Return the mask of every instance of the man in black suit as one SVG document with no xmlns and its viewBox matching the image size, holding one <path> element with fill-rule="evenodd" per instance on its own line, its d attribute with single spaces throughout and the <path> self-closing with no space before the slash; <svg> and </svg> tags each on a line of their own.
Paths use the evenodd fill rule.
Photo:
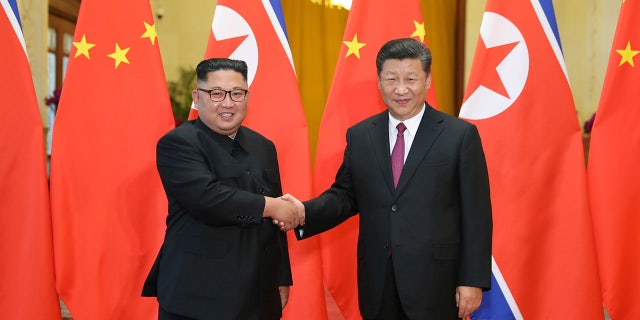
<svg viewBox="0 0 640 320">
<path fill-rule="evenodd" d="M 302 222 L 294 204 L 277 198 L 282 194 L 275 145 L 257 132 L 241 125 L 246 115 L 249 96 L 247 80 L 247 65 L 244 61 L 215 58 L 202 61 L 197 67 L 197 87 L 192 94 L 193 100 L 199 111 L 199 119 L 188 122 L 166 134 L 157 144 L 157 166 L 169 203 L 169 210 L 165 240 L 144 286 L 143 296 L 157 296 L 159 303 L 159 319 L 279 319 L 288 298 L 289 288 L 292 283 L 286 236 L 271 220 L 282 221 L 289 228 Z"/>
<path fill-rule="evenodd" d="M 331 187 L 319 196 L 303 204 L 288 195 L 283 197 L 294 202 L 306 213 L 304 226 L 297 231 L 298 238 L 307 238 L 334 227 L 359 212 L 359 237 L 357 246 L 359 307 L 364 319 L 449 319 L 466 318 L 481 304 L 482 290 L 490 289 L 492 222 L 488 174 L 480 137 L 474 125 L 436 110 L 423 101 L 430 84 L 431 53 L 422 43 L 413 39 L 398 39 L 387 42 L 380 50 L 376 60 L 379 91 L 388 110 L 367 119 L 348 129 L 346 136 L 347 143 L 342 164 Z"/>
</svg>

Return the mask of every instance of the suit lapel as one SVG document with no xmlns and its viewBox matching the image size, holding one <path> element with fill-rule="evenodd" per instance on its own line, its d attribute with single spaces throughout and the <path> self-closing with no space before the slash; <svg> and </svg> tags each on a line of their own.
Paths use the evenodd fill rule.
<svg viewBox="0 0 640 320">
<path fill-rule="evenodd" d="M 438 113 L 427 104 L 425 107 L 425 112 L 419 126 L 414 139 L 412 143 L 410 151 L 406 160 L 398 183 L 398 187 L 395 190 L 394 197 L 400 194 L 405 187 L 412 176 L 443 130 L 442 122 L 443 120 Z M 390 170 L 390 159 L 389 162 L 389 172 Z"/>
<path fill-rule="evenodd" d="M 372 123 L 370 130 L 370 140 L 375 154 L 375 158 L 381 171 L 385 181 L 390 191 L 393 192 L 394 188 L 391 166 L 389 138 L 388 128 L 389 124 L 388 112 L 386 111 L 376 116 L 376 117 Z"/>
</svg>

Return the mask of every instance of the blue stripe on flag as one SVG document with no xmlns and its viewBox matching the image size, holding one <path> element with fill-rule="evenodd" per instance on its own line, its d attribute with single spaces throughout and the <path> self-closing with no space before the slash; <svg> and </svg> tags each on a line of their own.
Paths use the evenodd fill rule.
<svg viewBox="0 0 640 320">
<path fill-rule="evenodd" d="M 21 22 L 18 9 L 17 2 L 16 0 L 2 0 L 3 4 L 3 8 L 7 1 L 8 3 L 8 4 L 11 8 L 12 12 L 11 14 L 17 21 L 19 25 L 21 30 L 22 30 Z M 10 12 L 6 12 L 7 16 L 10 16 Z"/>
<path fill-rule="evenodd" d="M 287 32 L 283 14 L 282 6 L 280 0 L 269 0 L 274 11 L 276 15 L 282 30 L 283 30 L 286 37 L 288 42 L 288 32 Z"/>
<path fill-rule="evenodd" d="M 553 5 L 552 0 L 539 0 L 541 6 L 549 23 L 554 34 L 556 39 L 556 41 L 561 50 L 562 50 L 560 38 L 556 19 Z"/>
<path fill-rule="evenodd" d="M 28 59 L 21 23 L 20 18 L 19 12 L 16 0 L 0 0 L 0 3 L 4 12 L 8 19 L 12 27 L 14 34 L 20 43 L 27 58 Z"/>
<path fill-rule="evenodd" d="M 471 315 L 471 320 L 507 320 L 516 319 L 508 304 L 507 300 L 494 274 L 492 272 L 492 289 L 483 293 L 482 302 L 479 309 Z"/>
<path fill-rule="evenodd" d="M 262 3 L 271 22 L 281 44 L 290 62 L 292 68 L 295 73 L 295 68 L 290 48 L 288 41 L 288 37 L 285 26 L 282 8 L 280 0 L 262 0 Z"/>
</svg>

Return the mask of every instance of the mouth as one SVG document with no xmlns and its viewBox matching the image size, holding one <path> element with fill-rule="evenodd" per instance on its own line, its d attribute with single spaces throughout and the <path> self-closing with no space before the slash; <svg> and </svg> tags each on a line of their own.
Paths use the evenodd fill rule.
<svg viewBox="0 0 640 320">
<path fill-rule="evenodd" d="M 223 118 L 229 118 L 233 117 L 234 114 L 229 112 L 225 112 L 223 113 L 219 113 L 219 116 Z"/>
<path fill-rule="evenodd" d="M 397 99 L 394 101 L 398 104 L 403 105 L 408 103 L 412 100 L 410 99 Z"/>
</svg>

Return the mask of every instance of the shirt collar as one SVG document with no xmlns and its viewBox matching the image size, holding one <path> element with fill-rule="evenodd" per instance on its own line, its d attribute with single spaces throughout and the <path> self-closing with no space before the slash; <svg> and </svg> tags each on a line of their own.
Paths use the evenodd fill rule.
<svg viewBox="0 0 640 320">
<path fill-rule="evenodd" d="M 421 111 L 413 117 L 407 120 L 401 121 L 395 118 L 389 112 L 389 132 L 395 134 L 396 127 L 400 122 L 404 123 L 407 129 L 405 132 L 409 131 L 409 134 L 414 135 L 417 131 L 426 108 L 426 105 L 424 105 Z"/>
</svg>

